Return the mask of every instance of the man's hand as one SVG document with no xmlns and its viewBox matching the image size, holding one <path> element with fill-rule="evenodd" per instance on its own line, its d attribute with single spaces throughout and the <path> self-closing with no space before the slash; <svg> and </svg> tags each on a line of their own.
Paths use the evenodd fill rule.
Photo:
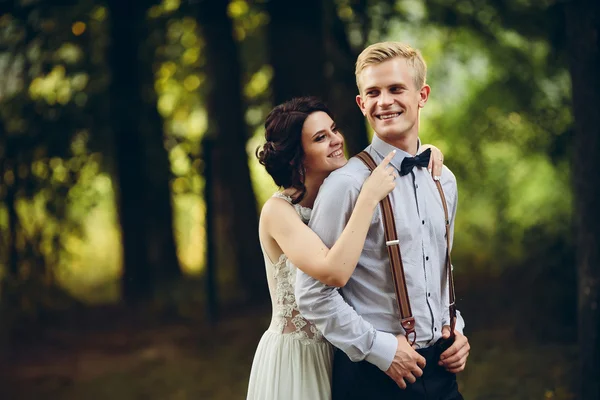
<svg viewBox="0 0 600 400">
<path fill-rule="evenodd" d="M 407 383 L 414 383 L 419 376 L 420 378 L 423 374 L 422 368 L 425 368 L 426 360 L 411 347 L 404 335 L 398 335 L 397 337 L 398 345 L 392 364 L 386 372 L 386 374 L 394 380 L 401 389 L 406 389 Z"/>
<path fill-rule="evenodd" d="M 455 341 L 448 349 L 441 354 L 438 364 L 444 367 L 447 371 L 455 374 L 464 370 L 465 368 L 470 349 L 470 346 L 467 337 L 455 330 Z M 442 337 L 447 339 L 450 335 L 450 326 L 444 326 L 442 330 Z"/>
</svg>

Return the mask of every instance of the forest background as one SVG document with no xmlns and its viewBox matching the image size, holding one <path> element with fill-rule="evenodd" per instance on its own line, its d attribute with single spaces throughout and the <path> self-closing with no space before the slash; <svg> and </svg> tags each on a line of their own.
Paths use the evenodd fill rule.
<svg viewBox="0 0 600 400">
<path fill-rule="evenodd" d="M 597 166 L 600 155 L 599 5 L 589 0 L 230 0 L 95 1 L 91 0 L 0 0 L 0 384 L 9 399 L 244 399 L 253 352 L 270 319 L 270 304 L 257 233 L 258 214 L 264 201 L 277 189 L 253 154 L 264 139 L 263 120 L 273 106 L 296 95 L 318 95 L 328 102 L 345 137 L 348 157 L 366 147 L 372 135 L 355 103 L 354 59 L 366 45 L 382 40 L 402 40 L 421 50 L 429 67 L 430 100 L 421 114 L 421 139 L 440 148 L 459 183 L 459 207 L 453 256 L 459 308 L 464 314 L 472 349 L 467 368 L 458 378 L 466 399 L 600 399 L 600 180 Z"/>
</svg>

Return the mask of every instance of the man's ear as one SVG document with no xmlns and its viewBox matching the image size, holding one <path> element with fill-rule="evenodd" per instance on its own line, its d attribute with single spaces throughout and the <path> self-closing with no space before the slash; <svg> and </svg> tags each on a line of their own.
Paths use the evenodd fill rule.
<svg viewBox="0 0 600 400">
<path fill-rule="evenodd" d="M 428 99 L 431 89 L 429 85 L 425 84 L 421 89 L 419 93 L 420 98 L 419 101 L 419 108 L 423 108 Z"/>
<path fill-rule="evenodd" d="M 356 98 L 356 102 L 358 106 L 363 114 L 363 116 L 366 116 L 366 111 L 364 101 L 363 101 L 361 96 L 359 95 L 357 95 Z"/>
</svg>

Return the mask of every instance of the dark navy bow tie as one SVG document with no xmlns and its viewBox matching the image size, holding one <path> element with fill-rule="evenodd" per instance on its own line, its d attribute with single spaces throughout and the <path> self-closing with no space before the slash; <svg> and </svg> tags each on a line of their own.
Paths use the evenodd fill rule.
<svg viewBox="0 0 600 400">
<path fill-rule="evenodd" d="M 405 157 L 401 164 L 400 175 L 403 176 L 409 174 L 415 166 L 420 167 L 427 167 L 429 163 L 431 154 L 431 150 L 429 148 L 413 157 Z"/>
</svg>

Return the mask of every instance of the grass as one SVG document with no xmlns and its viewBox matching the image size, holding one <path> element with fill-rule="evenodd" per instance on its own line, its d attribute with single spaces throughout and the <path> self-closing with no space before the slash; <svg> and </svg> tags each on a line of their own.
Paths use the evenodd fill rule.
<svg viewBox="0 0 600 400">
<path fill-rule="evenodd" d="M 96 323 L 49 329 L 43 334 L 22 338 L 18 348 L 13 348 L 13 363 L 3 369 L 3 392 L 12 400 L 46 399 L 59 400 L 159 400 L 176 400 L 199 399 L 221 400 L 244 399 L 253 355 L 258 341 L 269 321 L 269 310 L 251 309 L 228 314 L 216 327 L 211 328 L 205 324 L 176 322 L 160 325 L 123 318 L 88 316 L 88 321 L 94 319 Z M 474 400 L 482 399 L 539 400 L 550 399 L 563 400 L 572 399 L 573 373 L 576 356 L 574 345 L 562 343 L 541 343 L 525 339 L 509 329 L 478 329 L 469 335 L 472 349 L 467 368 L 459 377 L 459 383 L 465 399 Z"/>
</svg>

